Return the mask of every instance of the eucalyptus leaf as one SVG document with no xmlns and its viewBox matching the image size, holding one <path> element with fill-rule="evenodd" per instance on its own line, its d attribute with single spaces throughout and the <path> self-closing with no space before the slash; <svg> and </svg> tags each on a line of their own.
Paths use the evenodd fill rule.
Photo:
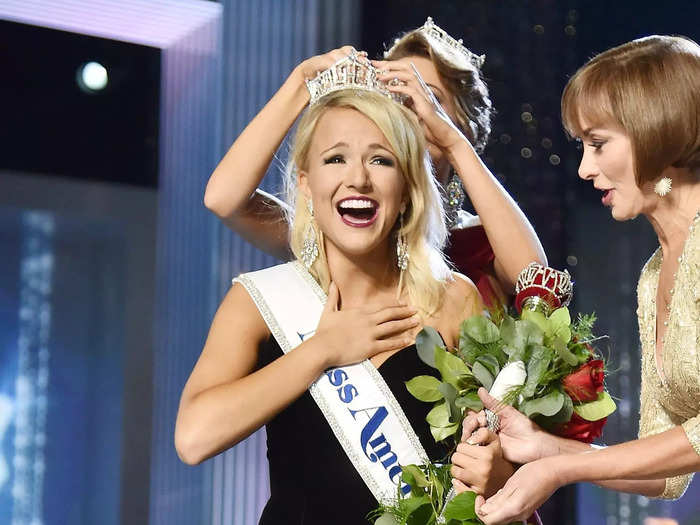
<svg viewBox="0 0 700 525">
<path fill-rule="evenodd" d="M 551 417 L 546 417 L 548 426 L 569 422 L 574 410 L 574 406 L 572 401 L 569 395 L 563 394 L 564 403 L 559 411 Z"/>
<path fill-rule="evenodd" d="M 506 315 L 503 320 L 500 326 L 500 336 L 506 346 L 514 347 L 516 342 L 515 320 L 511 316 Z"/>
<path fill-rule="evenodd" d="M 478 361 L 476 361 L 472 367 L 472 372 L 473 374 L 481 384 L 483 386 L 488 390 L 490 390 L 493 383 L 494 378 L 485 366 Z"/>
<path fill-rule="evenodd" d="M 453 423 L 458 422 L 461 418 L 461 414 L 455 404 L 455 401 L 458 393 L 455 387 L 448 383 L 442 382 L 438 387 L 441 394 L 444 397 L 448 411 L 449 422 Z"/>
<path fill-rule="evenodd" d="M 493 377 L 497 376 L 500 370 L 500 365 L 497 358 L 495 356 L 488 354 L 477 357 L 476 361 L 482 364 L 490 372 Z"/>
<path fill-rule="evenodd" d="M 438 388 L 441 383 L 438 379 L 432 376 L 422 375 L 423 376 L 418 376 L 406 382 L 406 386 L 409 392 L 416 398 L 421 401 L 428 402 L 439 401 L 443 396 Z"/>
<path fill-rule="evenodd" d="M 456 406 L 459 408 L 466 408 L 473 411 L 478 412 L 483 409 L 483 404 L 476 392 L 471 392 L 459 397 L 455 401 Z"/>
<path fill-rule="evenodd" d="M 395 516 L 388 512 L 383 513 L 374 523 L 374 525 L 402 525 Z"/>
<path fill-rule="evenodd" d="M 459 424 L 455 423 L 446 427 L 438 427 L 430 426 L 430 430 L 433 437 L 436 442 L 442 441 L 447 438 L 455 434 L 458 428 Z"/>
<path fill-rule="evenodd" d="M 449 413 L 446 402 L 443 401 L 437 404 L 427 413 L 426 420 L 431 427 L 446 427 L 450 425 L 449 417 Z"/>
<path fill-rule="evenodd" d="M 545 416 L 552 416 L 558 413 L 561 409 L 565 401 L 564 399 L 565 394 L 555 390 L 542 397 L 528 400 L 520 404 L 520 411 L 529 417 L 538 414 Z"/>
<path fill-rule="evenodd" d="M 579 361 L 578 357 L 574 354 L 567 348 L 567 344 L 561 339 L 555 339 L 552 344 L 558 356 L 566 363 L 570 366 L 576 366 Z"/>
<path fill-rule="evenodd" d="M 476 315 L 464 320 L 461 326 L 461 332 L 467 335 L 475 341 L 484 345 L 496 342 L 500 339 L 500 333 L 498 327 L 486 317 L 481 315 Z"/>
<path fill-rule="evenodd" d="M 603 392 L 598 395 L 598 399 L 595 401 L 589 402 L 574 406 L 574 411 L 582 418 L 588 421 L 596 421 L 612 414 L 616 409 L 616 405 L 614 401 L 607 392 Z"/>
<path fill-rule="evenodd" d="M 434 354 L 435 360 L 435 365 L 442 375 L 443 381 L 447 382 L 456 387 L 458 386 L 460 376 L 467 375 L 471 373 L 465 363 L 457 356 L 439 348 L 435 348 Z"/>
<path fill-rule="evenodd" d="M 526 399 L 531 398 L 535 393 L 535 391 L 548 367 L 551 361 L 551 351 L 545 347 L 538 345 L 533 347 L 530 359 L 527 365 L 527 379 L 521 394 Z"/>
<path fill-rule="evenodd" d="M 467 335 L 461 335 L 458 346 L 459 354 L 464 361 L 470 365 L 472 365 L 477 356 L 481 355 L 484 347 L 472 339 Z"/>
<path fill-rule="evenodd" d="M 462 521 L 477 518 L 475 510 L 475 505 L 476 493 L 470 491 L 466 491 L 459 494 L 448 503 L 445 508 L 444 514 L 445 520 L 454 519 Z"/>
<path fill-rule="evenodd" d="M 434 368 L 436 368 L 434 356 L 436 347 L 445 348 L 444 344 L 438 332 L 433 327 L 424 327 L 419 333 L 416 338 L 416 345 L 419 358 L 428 365 Z"/>
</svg>

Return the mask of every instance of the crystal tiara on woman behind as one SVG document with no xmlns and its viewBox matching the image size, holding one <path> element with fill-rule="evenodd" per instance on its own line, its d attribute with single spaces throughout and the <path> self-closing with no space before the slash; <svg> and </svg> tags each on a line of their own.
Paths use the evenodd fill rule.
<svg viewBox="0 0 700 525">
<path fill-rule="evenodd" d="M 354 51 L 349 55 L 338 61 L 327 69 L 319 73 L 315 78 L 306 80 L 306 85 L 310 95 L 311 106 L 324 96 L 333 92 L 347 89 L 351 89 L 376 92 L 400 102 L 399 97 L 394 96 L 377 77 L 378 70 Z"/>
<path fill-rule="evenodd" d="M 447 50 L 458 53 L 466 57 L 469 62 L 479 70 L 485 62 L 485 55 L 477 55 L 464 46 L 462 39 L 456 40 L 445 31 L 434 23 L 432 17 L 428 17 L 423 26 L 417 30 L 429 40 L 435 41 L 441 44 Z M 394 49 L 401 39 L 396 39 L 394 45 L 384 53 L 385 58 L 389 57 Z"/>
</svg>

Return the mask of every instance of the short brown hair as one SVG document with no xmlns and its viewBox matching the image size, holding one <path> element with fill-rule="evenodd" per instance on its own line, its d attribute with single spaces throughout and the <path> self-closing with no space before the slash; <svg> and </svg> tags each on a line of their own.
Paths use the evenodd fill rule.
<svg viewBox="0 0 700 525">
<path fill-rule="evenodd" d="M 630 138 L 634 156 L 635 177 L 638 185 L 657 179 L 663 170 L 670 166 L 694 170 L 700 166 L 700 46 L 689 38 L 678 36 L 660 36 L 654 35 L 629 42 L 606 51 L 594 57 L 574 74 L 568 82 L 562 95 L 561 110 L 564 127 L 571 136 L 582 137 L 581 116 L 596 126 L 612 122 L 620 126 Z"/>
<path fill-rule="evenodd" d="M 456 124 L 468 138 L 477 152 L 482 153 L 488 140 L 491 130 L 491 120 L 493 109 L 487 86 L 482 77 L 480 70 L 465 57 L 458 56 L 454 53 L 442 53 L 438 45 L 432 45 L 419 28 L 405 34 L 396 40 L 390 51 L 384 57 L 388 60 L 396 60 L 410 56 L 418 56 L 429 58 L 435 66 L 441 78 L 453 97 L 456 110 Z"/>
</svg>

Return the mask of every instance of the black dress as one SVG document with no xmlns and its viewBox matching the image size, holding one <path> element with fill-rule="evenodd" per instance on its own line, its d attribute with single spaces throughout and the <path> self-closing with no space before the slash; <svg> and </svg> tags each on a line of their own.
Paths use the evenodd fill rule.
<svg viewBox="0 0 700 525">
<path fill-rule="evenodd" d="M 307 391 L 266 425 L 271 495 L 259 521 L 260 525 L 317 525 L 324 524 L 353 525 L 368 523 L 365 516 L 377 507 L 377 502 L 341 447 L 322 413 Z M 436 461 L 443 459 L 447 452 L 444 446 L 435 444 L 425 418 L 432 404 L 419 401 L 412 396 L 405 387 L 405 382 L 418 375 L 436 375 L 436 371 L 419 360 L 414 344 L 394 354 L 380 366 L 379 371 L 401 406 L 431 460 Z M 279 346 L 272 337 L 260 350 L 259 366 L 265 366 L 283 354 Z"/>
</svg>

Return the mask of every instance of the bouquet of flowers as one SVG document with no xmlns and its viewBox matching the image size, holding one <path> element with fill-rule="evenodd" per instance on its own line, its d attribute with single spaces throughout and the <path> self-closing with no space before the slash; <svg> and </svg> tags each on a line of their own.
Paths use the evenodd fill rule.
<svg viewBox="0 0 700 525">
<path fill-rule="evenodd" d="M 604 388 L 604 362 L 591 344 L 598 339 L 592 334 L 595 315 L 580 315 L 573 324 L 567 306 L 571 296 L 571 284 L 568 273 L 530 264 L 521 274 L 517 289 L 516 306 L 522 311 L 518 319 L 503 313 L 498 320 L 476 315 L 462 322 L 458 348 L 447 349 L 435 329 L 426 328 L 418 335 L 416 343 L 420 358 L 439 372 L 441 379 L 431 376 L 418 376 L 407 382 L 408 391 L 417 399 L 434 404 L 426 418 L 435 441 L 452 440 L 455 448 L 462 433 L 461 425 L 467 410 L 480 411 L 483 407 L 476 391 L 483 386 L 496 398 L 515 407 L 550 432 L 589 443 L 600 435 L 607 418 L 615 409 L 615 403 Z M 375 514 L 379 525 L 402 524 L 437 524 L 460 525 L 480 523 L 474 510 L 475 493 L 465 492 L 453 498 L 447 496 L 451 485 L 450 464 L 429 464 L 404 466 L 402 479 L 413 488 L 407 497 L 397 499 L 391 506 L 383 505 Z"/>
</svg>

